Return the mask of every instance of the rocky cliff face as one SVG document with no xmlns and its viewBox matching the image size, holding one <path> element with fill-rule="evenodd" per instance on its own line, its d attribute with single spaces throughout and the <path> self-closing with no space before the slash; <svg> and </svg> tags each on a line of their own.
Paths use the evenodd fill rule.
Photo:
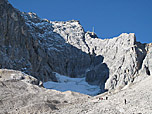
<svg viewBox="0 0 152 114">
<path fill-rule="evenodd" d="M 95 33 L 89 32 L 85 32 L 83 28 L 78 21 L 73 20 L 65 22 L 52 22 L 48 20 L 44 19 L 40 19 L 35 13 L 27 13 L 21 12 L 14 8 L 5 0 L 0 0 L 0 64 L 1 68 L 5 68 L 19 70 L 31 75 L 44 82 L 50 80 L 57 81 L 55 76 L 53 72 L 55 72 L 72 77 L 86 77 L 86 81 L 91 84 L 95 84 L 100 85 L 104 92 L 104 88 L 109 90 L 117 88 L 120 89 L 126 85 L 132 82 L 136 79 L 140 73 L 145 73 L 145 75 L 151 75 L 152 69 L 150 57 L 151 49 L 151 45 L 142 44 L 136 41 L 135 35 L 132 33 L 128 34 L 124 33 L 119 36 L 112 39 L 107 39 L 103 40 L 97 37 Z"/>
<path fill-rule="evenodd" d="M 133 82 L 136 75 L 137 73 L 138 75 L 138 70 L 141 68 L 144 57 L 145 59 L 146 53 L 146 52 L 144 44 L 141 44 L 137 42 L 136 41 L 135 35 L 131 33 L 129 34 L 123 33 L 118 37 L 111 39 L 101 40 L 103 39 L 92 39 L 91 37 L 87 37 L 86 40 L 87 43 L 91 50 L 92 49 L 96 55 L 101 55 L 104 57 L 104 61 L 102 62 L 106 63 L 110 71 L 109 72 L 109 77 L 106 83 L 106 88 L 109 89 L 120 88 L 126 85 L 131 82 Z"/>
<path fill-rule="evenodd" d="M 53 80 L 54 81 L 56 80 L 55 77 L 52 72 L 56 72 L 73 77 L 78 76 L 80 76 L 85 73 L 85 69 L 90 65 L 91 60 L 89 55 L 79 49 L 78 49 L 67 43 L 61 35 L 55 32 L 54 31 L 53 24 L 46 20 L 43 20 L 37 17 L 36 14 L 32 13 L 22 13 L 15 9 L 7 2 L 3 0 L 1 0 L 0 11 L 1 11 L 0 20 L 0 32 L 1 48 L 1 61 L 0 59 L 1 68 L 7 68 L 21 70 L 34 76 L 43 81 Z M 70 22 L 68 23 L 72 23 L 74 22 Z"/>
</svg>

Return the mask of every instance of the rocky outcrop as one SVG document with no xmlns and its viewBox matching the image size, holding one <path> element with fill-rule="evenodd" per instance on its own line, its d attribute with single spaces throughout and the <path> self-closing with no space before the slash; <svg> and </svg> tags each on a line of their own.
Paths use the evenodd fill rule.
<svg viewBox="0 0 152 114">
<path fill-rule="evenodd" d="M 141 44 L 137 42 L 136 41 L 135 35 L 131 33 L 131 34 L 122 33 L 119 37 L 116 37 L 112 39 L 106 39 L 104 40 L 96 38 L 92 38 L 88 35 L 90 34 L 86 34 L 86 42 L 90 48 L 96 55 L 102 55 L 104 58 L 103 62 L 106 63 L 109 69 L 109 77 L 106 83 L 106 88 L 109 89 L 120 88 L 128 84 L 129 83 L 134 81 L 134 76 L 139 72 L 137 71 L 141 68 L 142 62 L 146 55 L 146 51 L 143 44 Z"/>
<path fill-rule="evenodd" d="M 37 75 L 35 75 L 35 67 L 38 66 L 39 62 L 40 61 L 36 61 L 38 56 L 37 56 L 35 47 L 33 47 L 37 44 L 34 42 L 36 42 L 30 34 L 30 33 L 26 24 L 25 23 L 25 19 L 21 16 L 21 12 L 20 12 L 12 7 L 7 1 L 3 0 L 1 0 L 0 9 L 1 13 L 0 14 L 0 53 L 0 66 L 1 68 L 14 69 L 20 70 L 26 72 L 30 74 L 33 74 L 33 76 L 37 77 Z M 41 74 L 39 73 L 37 72 L 37 74 Z M 46 71 L 47 70 L 43 71 L 46 72 Z M 41 75 L 44 76 L 44 75 L 45 74 Z M 39 79 L 41 79 L 40 77 Z"/>
<path fill-rule="evenodd" d="M 0 81 L 3 81 L 1 82 L 6 81 L 13 81 L 11 80 L 17 81 L 21 81 L 35 85 L 42 86 L 43 86 L 42 82 L 31 76 L 24 73 L 20 71 L 11 70 L 5 69 L 0 69 Z"/>
<path fill-rule="evenodd" d="M 61 35 L 67 42 L 77 48 L 90 55 L 92 55 L 91 59 L 93 58 L 93 54 L 96 58 L 100 56 L 103 58 L 98 62 L 97 63 L 93 60 L 91 60 L 92 63 L 96 65 L 97 66 L 93 66 L 93 65 L 86 70 L 86 81 L 92 84 L 96 83 L 97 84 L 101 83 L 101 81 L 106 82 L 105 87 L 106 89 L 110 90 L 116 88 L 120 89 L 124 87 L 126 85 L 133 82 L 136 77 L 139 73 L 139 71 L 142 67 L 143 60 L 144 60 L 147 53 L 146 50 L 145 44 L 142 44 L 136 41 L 136 39 L 135 34 L 132 33 L 128 34 L 124 33 L 119 36 L 112 39 L 105 39 L 103 40 L 99 38 L 97 38 L 96 34 L 92 32 L 86 32 L 85 34 L 83 29 L 79 24 L 78 26 L 78 22 L 74 25 L 80 28 L 78 28 L 73 30 L 73 24 L 69 25 L 64 22 L 55 22 L 57 23 L 53 23 L 55 28 L 55 31 Z M 103 64 L 100 68 L 99 66 L 104 63 L 107 67 L 106 66 L 105 68 Z M 97 58 L 96 61 L 98 61 Z"/>
<path fill-rule="evenodd" d="M 55 32 L 54 24 L 49 21 L 40 19 L 34 14 L 32 13 L 23 13 L 23 15 L 26 20 L 26 24 L 29 28 L 30 33 L 37 43 L 35 47 L 40 60 L 35 60 L 40 62 L 40 64 L 38 67 L 36 64 L 37 69 L 36 72 L 38 72 L 41 68 L 42 67 L 46 66 L 47 70 L 48 68 L 47 72 L 54 71 L 52 72 L 56 72 L 72 77 L 84 77 L 85 71 L 90 65 L 91 59 L 90 60 L 90 55 L 75 47 L 67 43 L 65 39 L 59 34 Z M 74 25 L 72 24 L 76 22 L 74 21 L 70 21 L 69 24 Z"/>
<path fill-rule="evenodd" d="M 0 14 L 0 38 L 1 42 L 0 47 L 0 64 L 1 68 L 14 69 L 20 70 L 24 72 L 32 75 L 43 82 L 51 80 L 56 81 L 56 78 L 52 72 L 56 72 L 72 77 L 84 77 L 85 71 L 90 65 L 91 62 L 90 55 L 75 47 L 67 43 L 63 37 L 55 31 L 55 29 L 54 24 L 47 20 L 40 19 L 36 14 L 32 13 L 22 13 L 12 7 L 7 1 L 3 0 L 1 0 L 0 9 L 1 13 Z M 77 26 L 73 24 L 77 23 L 77 21 L 76 21 L 70 21 L 66 23 L 68 23 L 73 26 Z"/>
<path fill-rule="evenodd" d="M 109 90 L 116 88 L 119 89 L 123 88 L 126 85 L 133 82 L 137 75 L 138 75 L 138 71 L 142 68 L 142 64 L 145 57 L 147 53 L 146 50 L 145 44 L 142 44 L 136 41 L 136 36 L 132 33 L 128 34 L 124 33 L 119 36 L 112 39 L 105 39 L 103 40 L 99 38 L 97 38 L 95 34 L 91 32 L 86 32 L 85 35 L 78 38 L 83 39 L 77 42 L 71 42 L 74 40 L 70 40 L 70 44 L 82 50 L 90 55 L 92 55 L 96 56 L 96 58 L 100 56 L 102 57 L 101 61 L 97 62 L 97 63 L 93 60 L 91 62 L 97 66 L 93 66 L 93 65 L 86 70 L 86 81 L 92 84 L 94 83 L 99 84 L 102 80 L 105 84 L 105 88 Z M 105 68 L 103 64 L 100 68 L 99 66 L 104 63 L 107 67 L 106 66 Z M 61 29 L 60 32 L 57 32 L 62 35 Z M 71 37 L 69 38 L 75 39 L 75 37 Z M 84 44 L 80 43 L 84 41 Z M 65 36 L 63 35 L 63 37 L 67 37 Z M 73 30 L 68 30 L 71 31 Z M 92 56 L 91 59 L 93 58 Z"/>
</svg>

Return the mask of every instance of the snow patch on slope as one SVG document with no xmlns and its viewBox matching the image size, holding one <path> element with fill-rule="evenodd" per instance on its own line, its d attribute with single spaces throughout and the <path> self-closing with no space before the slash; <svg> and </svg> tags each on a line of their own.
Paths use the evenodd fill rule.
<svg viewBox="0 0 152 114">
<path fill-rule="evenodd" d="M 54 82 L 50 81 L 46 82 L 43 84 L 45 88 L 49 89 L 53 89 L 64 92 L 65 91 L 70 91 L 68 90 L 72 91 L 77 92 L 84 94 L 90 95 L 92 96 L 97 95 L 101 91 L 99 86 L 91 85 L 88 84 L 85 80 L 85 78 L 72 78 L 56 73 L 56 77 L 58 81 L 59 82 Z"/>
</svg>

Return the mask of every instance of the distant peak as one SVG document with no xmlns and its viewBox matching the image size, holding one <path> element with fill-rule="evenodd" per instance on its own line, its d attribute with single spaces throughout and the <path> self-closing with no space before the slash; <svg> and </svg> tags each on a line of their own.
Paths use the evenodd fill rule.
<svg viewBox="0 0 152 114">
<path fill-rule="evenodd" d="M 21 12 L 24 14 L 28 16 L 30 16 L 30 18 L 39 18 L 36 13 L 30 12 Z"/>
<path fill-rule="evenodd" d="M 95 32 L 93 32 L 87 31 L 86 34 L 87 34 L 92 38 L 98 38 L 98 37 Z"/>
<path fill-rule="evenodd" d="M 76 22 L 80 23 L 80 21 L 78 20 L 70 20 L 66 22 Z"/>
<path fill-rule="evenodd" d="M 128 35 L 135 36 L 135 33 L 121 33 L 120 36 L 123 36 Z"/>
</svg>

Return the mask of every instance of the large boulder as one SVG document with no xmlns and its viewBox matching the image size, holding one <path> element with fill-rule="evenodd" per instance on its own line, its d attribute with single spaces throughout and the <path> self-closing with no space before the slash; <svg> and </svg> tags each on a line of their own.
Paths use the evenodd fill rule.
<svg viewBox="0 0 152 114">
<path fill-rule="evenodd" d="M 41 81 L 40 81 L 35 78 L 20 71 L 12 70 L 4 69 L 0 69 L 0 81 L 3 81 L 1 82 L 6 81 L 12 81 L 13 80 L 17 81 L 21 81 L 29 83 L 34 85 L 43 86 Z"/>
</svg>

